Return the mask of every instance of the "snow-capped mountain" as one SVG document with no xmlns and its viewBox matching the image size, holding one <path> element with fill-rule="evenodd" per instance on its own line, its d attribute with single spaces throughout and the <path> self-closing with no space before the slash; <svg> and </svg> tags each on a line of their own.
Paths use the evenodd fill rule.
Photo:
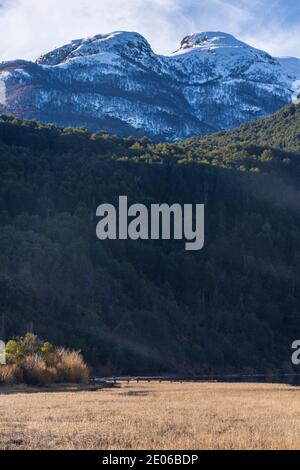
<svg viewBox="0 0 300 470">
<path fill-rule="evenodd" d="M 0 114 L 11 114 L 21 118 L 37 120 L 63 126 L 83 126 L 93 130 L 104 130 L 122 135 L 147 135 L 158 140 L 174 140 L 234 127 L 244 122 L 262 117 L 275 111 L 287 103 L 298 100 L 300 93 L 300 59 L 288 58 L 277 59 L 238 40 L 226 33 L 210 32 L 189 35 L 183 39 L 179 49 L 170 56 L 162 56 L 154 53 L 146 39 L 137 33 L 117 32 L 106 35 L 99 35 L 85 39 L 75 40 L 38 58 L 35 63 L 21 60 L 0 63 Z"/>
</svg>

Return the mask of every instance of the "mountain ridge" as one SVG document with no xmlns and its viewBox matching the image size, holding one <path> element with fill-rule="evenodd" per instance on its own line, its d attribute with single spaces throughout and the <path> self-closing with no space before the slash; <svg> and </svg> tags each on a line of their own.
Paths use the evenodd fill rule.
<svg viewBox="0 0 300 470">
<path fill-rule="evenodd" d="M 34 62 L 20 60 L 0 63 L 0 113 L 13 115 L 22 119 L 36 120 L 66 127 L 85 127 L 93 131 L 102 129 L 123 136 L 133 135 L 139 137 L 146 135 L 155 140 L 174 141 L 236 127 L 244 122 L 261 118 L 274 112 L 286 104 L 297 101 L 300 88 L 300 59 L 277 59 L 240 41 L 228 34 L 220 32 L 195 33 L 185 37 L 177 51 L 169 56 L 155 54 L 147 40 L 138 33 L 117 31 L 113 33 L 75 40 L 41 56 Z"/>
</svg>

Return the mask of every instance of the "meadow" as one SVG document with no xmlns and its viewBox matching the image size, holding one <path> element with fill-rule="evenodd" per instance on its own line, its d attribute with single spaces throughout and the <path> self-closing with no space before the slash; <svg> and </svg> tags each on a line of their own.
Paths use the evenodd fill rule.
<svg viewBox="0 0 300 470">
<path fill-rule="evenodd" d="M 149 450 L 254 449 L 300 449 L 300 389 L 286 385 L 267 384 L 189 383 L 128 383 L 112 388 L 90 390 L 88 386 L 53 387 L 48 390 L 21 387 L 0 389 L 0 450 L 29 449 L 63 449 L 70 450 L 77 449 L 130 450 L 145 449 Z"/>
</svg>

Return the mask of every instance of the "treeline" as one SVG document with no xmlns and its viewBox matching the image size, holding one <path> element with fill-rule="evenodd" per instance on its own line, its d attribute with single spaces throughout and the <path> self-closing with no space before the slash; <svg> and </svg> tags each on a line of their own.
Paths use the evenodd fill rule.
<svg viewBox="0 0 300 470">
<path fill-rule="evenodd" d="M 23 335 L 32 322 L 36 333 L 55 343 L 82 350 L 89 361 L 104 374 L 182 372 L 290 370 L 291 342 L 300 337 L 300 285 L 299 149 L 298 144 L 300 120 L 299 107 L 289 106 L 271 118 L 244 126 L 239 130 L 175 144 L 154 144 L 148 139 L 122 139 L 102 133 L 90 134 L 83 129 L 60 129 L 3 117 L 0 121 L 0 309 L 6 319 L 6 334 L 10 337 Z M 96 237 L 96 207 L 103 202 L 117 203 L 119 195 L 128 195 L 130 203 L 139 202 L 149 205 L 154 202 L 206 203 L 206 243 L 203 252 L 187 253 L 182 242 L 100 242 Z"/>
</svg>

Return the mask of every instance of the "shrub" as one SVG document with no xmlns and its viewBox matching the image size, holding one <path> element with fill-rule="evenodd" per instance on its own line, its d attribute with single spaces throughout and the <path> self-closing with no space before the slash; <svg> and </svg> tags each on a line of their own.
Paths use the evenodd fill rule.
<svg viewBox="0 0 300 470">
<path fill-rule="evenodd" d="M 19 383 L 21 383 L 23 380 L 22 370 L 16 365 L 0 365 L 0 385 L 11 385 Z"/>
<path fill-rule="evenodd" d="M 41 352 L 43 345 L 36 335 L 28 332 L 25 336 L 16 341 L 9 341 L 6 346 L 6 357 L 10 363 L 18 363 L 28 356 L 32 356 Z"/>
<path fill-rule="evenodd" d="M 30 333 L 23 338 L 8 342 L 6 346 L 6 356 L 9 364 L 0 368 L 0 385 L 7 384 L 14 384 L 22 381 L 29 385 L 44 386 L 59 382 L 80 383 L 88 383 L 89 377 L 89 370 L 80 352 L 72 351 L 62 348 L 55 348 L 50 342 L 41 342 L 38 337 Z"/>
<path fill-rule="evenodd" d="M 63 348 L 59 348 L 56 352 L 57 358 L 57 362 L 56 367 L 59 379 L 61 382 L 80 383 L 87 383 L 89 379 L 89 370 L 80 352 L 76 351 L 70 351 Z"/>
<path fill-rule="evenodd" d="M 55 352 L 55 348 L 52 344 L 48 342 L 44 342 L 41 347 L 40 350 L 41 353 L 44 359 L 46 360 L 50 357 L 52 357 Z"/>
<path fill-rule="evenodd" d="M 5 354 L 6 352 L 6 358 L 9 363 L 16 363 L 19 359 L 19 353 L 18 344 L 16 341 L 10 340 L 6 345 Z"/>
<path fill-rule="evenodd" d="M 43 359 L 37 356 L 30 356 L 26 358 L 22 361 L 21 366 L 25 383 L 29 385 L 34 385 L 43 386 L 52 384 L 57 381 L 57 375 L 56 370 L 52 368 L 48 368 L 46 364 Z"/>
</svg>

